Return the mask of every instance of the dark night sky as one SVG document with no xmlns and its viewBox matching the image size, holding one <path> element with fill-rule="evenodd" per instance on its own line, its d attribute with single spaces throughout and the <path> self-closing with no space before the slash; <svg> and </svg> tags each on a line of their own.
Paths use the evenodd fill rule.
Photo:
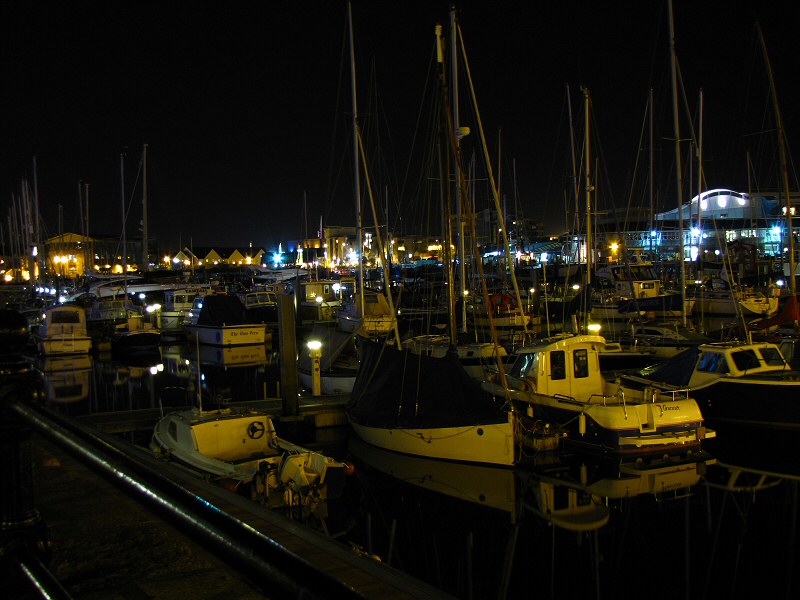
<svg viewBox="0 0 800 600">
<path fill-rule="evenodd" d="M 100 3 L 52 2 L 8 2 L 2 4 L 2 136 L 0 217 L 5 228 L 10 201 L 36 160 L 40 205 L 48 235 L 58 234 L 58 205 L 63 206 L 63 230 L 78 231 L 78 182 L 89 182 L 92 234 L 121 231 L 120 154 L 125 153 L 125 181 L 131 204 L 129 232 L 141 218 L 141 188 L 132 190 L 144 142 L 148 144 L 148 200 L 150 228 L 163 252 L 181 245 L 255 245 L 270 248 L 316 230 L 321 215 L 328 224 L 355 224 L 349 141 L 349 64 L 342 61 L 346 13 L 345 0 L 246 2 L 108 2 Z M 521 214 L 545 220 L 549 234 L 564 230 L 564 175 L 569 169 L 565 90 L 568 84 L 573 92 L 573 121 L 582 121 L 579 87 L 586 86 L 591 94 L 593 139 L 605 196 L 618 205 L 628 202 L 649 87 L 655 95 L 660 172 L 654 179 L 669 208 L 674 207 L 672 120 L 666 0 L 599 2 L 564 0 L 548 5 L 538 2 L 459 2 L 457 6 L 487 141 L 494 159 L 500 138 L 506 183 L 514 166 Z M 760 164 L 758 155 L 774 156 L 774 136 L 757 135 L 773 126 L 766 76 L 754 26 L 757 17 L 764 33 L 789 141 L 800 124 L 793 105 L 797 96 L 800 55 L 793 40 L 797 10 L 777 2 L 761 2 L 756 9 L 734 8 L 738 2 L 674 1 L 677 56 L 690 109 L 696 116 L 699 90 L 704 89 L 703 149 L 707 186 L 747 189 L 746 151 L 751 150 L 759 186 L 774 185 L 774 169 Z M 353 1 L 360 111 L 365 127 L 374 118 L 387 173 L 379 179 L 392 199 L 389 218 L 413 222 L 403 210 L 416 211 L 409 182 L 418 177 L 408 159 L 432 57 L 434 24 L 448 25 L 448 1 Z M 681 130 L 686 136 L 688 116 L 683 113 Z"/>
</svg>

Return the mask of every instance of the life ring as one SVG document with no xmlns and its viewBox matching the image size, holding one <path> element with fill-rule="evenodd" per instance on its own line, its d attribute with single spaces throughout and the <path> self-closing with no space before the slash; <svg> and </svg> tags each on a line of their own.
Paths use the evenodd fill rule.
<svg viewBox="0 0 800 600">
<path fill-rule="evenodd" d="M 254 421 L 250 423 L 247 429 L 247 433 L 250 438 L 255 440 L 260 438 L 264 435 L 265 431 L 265 425 L 260 421 Z"/>
</svg>

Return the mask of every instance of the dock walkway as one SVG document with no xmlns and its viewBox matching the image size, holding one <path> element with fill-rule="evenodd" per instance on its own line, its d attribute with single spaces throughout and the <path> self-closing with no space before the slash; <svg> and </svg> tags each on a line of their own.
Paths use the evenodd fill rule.
<svg viewBox="0 0 800 600">
<path fill-rule="evenodd" d="M 226 597 L 243 599 L 269 597 L 214 555 L 213 550 L 197 543 L 95 473 L 50 441 L 35 434 L 32 446 L 35 503 L 51 534 L 53 549 L 49 566 L 54 575 L 74 597 L 111 599 L 118 598 L 170 599 L 187 596 L 197 600 Z M 156 460 L 143 449 L 131 446 L 131 451 L 137 459 L 150 463 L 171 480 L 266 536 L 320 571 L 339 581 L 365 598 L 408 600 L 423 598 L 449 598 L 446 594 L 374 559 L 357 554 L 341 543 L 269 509 L 207 481 L 173 463 Z"/>
</svg>

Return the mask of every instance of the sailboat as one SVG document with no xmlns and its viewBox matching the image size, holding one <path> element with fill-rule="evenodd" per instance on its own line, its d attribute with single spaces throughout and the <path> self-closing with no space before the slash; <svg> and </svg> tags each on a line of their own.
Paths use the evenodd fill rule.
<svg viewBox="0 0 800 600">
<path fill-rule="evenodd" d="M 352 278 L 341 278 L 340 283 L 340 293 L 343 299 L 341 306 L 333 313 L 339 329 L 344 332 L 357 334 L 366 337 L 385 336 L 390 334 L 393 330 L 396 319 L 385 295 L 381 292 L 369 289 L 358 290 L 356 286 L 356 280 Z"/>
<path fill-rule="evenodd" d="M 461 228 L 458 234 L 460 258 L 457 262 L 451 250 L 454 246 L 451 221 L 454 215 L 461 224 L 462 218 L 473 225 L 471 235 L 475 240 L 474 221 L 464 200 L 467 187 L 461 162 L 460 139 L 469 133 L 469 129 L 458 124 L 459 109 L 456 60 L 460 35 L 456 20 L 455 9 L 450 10 L 452 87 L 448 89 L 445 74 L 444 48 L 439 25 L 436 29 L 439 87 L 441 94 L 440 134 L 438 144 L 441 211 L 443 218 L 443 265 L 448 301 L 448 333 L 425 333 L 403 340 L 403 347 L 415 354 L 441 358 L 451 353 L 455 354 L 469 374 L 480 381 L 497 370 L 499 362 L 505 360 L 508 351 L 497 342 L 501 334 L 506 340 L 527 331 L 531 321 L 530 315 L 523 309 L 497 192 L 479 117 L 478 122 L 481 141 L 505 248 L 505 255 L 515 293 L 501 292 L 489 293 L 480 260 L 475 266 L 479 276 L 474 279 L 481 282 L 482 294 L 473 297 L 467 295 L 465 264 L 467 260 L 464 241 L 465 233 Z M 449 148 L 455 173 L 455 216 L 451 208 L 451 193 L 445 157 Z M 463 297 L 457 298 L 454 272 L 456 261 L 460 270 L 459 280 Z M 461 323 L 459 331 L 457 311 L 461 311 Z M 448 102 L 448 94 L 452 91 L 452 108 Z M 472 98 L 477 116 L 477 104 L 473 93 Z M 475 331 L 468 332 L 468 321 Z"/>
<path fill-rule="evenodd" d="M 569 334 L 543 339 L 519 349 L 506 381 L 486 381 L 484 388 L 495 392 L 499 398 L 509 396 L 519 411 L 549 423 L 555 428 L 566 433 L 563 443 L 588 450 L 623 456 L 649 453 L 686 454 L 698 451 L 702 440 L 714 435 L 703 426 L 703 418 L 696 401 L 679 395 L 630 394 L 621 388 L 609 389 L 601 370 L 601 356 L 607 345 L 604 336 L 589 334 Z M 585 150 L 587 231 L 586 258 L 586 283 L 591 286 L 592 266 L 591 217 L 591 185 L 588 135 L 589 91 L 584 88 L 585 112 L 587 121 Z"/>
<path fill-rule="evenodd" d="M 444 353 L 415 353 L 397 343 L 393 345 L 365 340 L 361 345 L 361 365 L 346 411 L 349 423 L 360 439 L 374 446 L 393 451 L 418 456 L 464 462 L 505 466 L 512 466 L 518 458 L 516 437 L 517 417 L 505 404 L 482 389 L 478 381 L 467 373 L 459 359 L 457 344 L 451 342 Z M 441 28 L 436 26 L 439 72 L 443 82 L 443 70 Z M 450 333 L 454 334 L 453 306 L 450 302 Z M 352 19 L 349 5 L 348 11 L 352 55 Z M 447 263 L 448 277 L 453 276 L 449 259 Z"/>
</svg>

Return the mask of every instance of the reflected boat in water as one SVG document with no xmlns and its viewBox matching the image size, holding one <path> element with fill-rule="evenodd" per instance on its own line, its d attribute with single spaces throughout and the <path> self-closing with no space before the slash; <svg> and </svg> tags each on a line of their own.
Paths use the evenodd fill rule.
<svg viewBox="0 0 800 600">
<path fill-rule="evenodd" d="M 93 360 L 89 354 L 41 358 L 37 363 L 37 369 L 41 371 L 46 401 L 54 403 L 72 403 L 88 399 Z"/>
<path fill-rule="evenodd" d="M 199 360 L 202 365 L 221 366 L 225 367 L 232 366 L 240 367 L 265 364 L 267 360 L 266 350 L 264 344 L 257 344 L 255 345 L 233 346 L 220 347 L 222 346 L 209 346 L 201 345 L 199 348 Z M 196 358 L 198 354 L 194 353 L 191 357 Z"/>
<path fill-rule="evenodd" d="M 529 598 L 531 581 L 538 581 L 544 595 L 587 593 L 593 597 L 613 596 L 621 574 L 673 551 L 670 541 L 651 544 L 652 536 L 660 538 L 670 531 L 685 531 L 686 503 L 693 499 L 706 470 L 715 460 L 707 455 L 700 459 L 664 458 L 647 462 L 620 463 L 591 454 L 554 452 L 526 468 L 507 469 L 479 465 L 455 464 L 379 450 L 356 439 L 348 445 L 362 487 L 359 522 L 348 540 L 388 563 L 457 597 Z M 659 526 L 642 541 L 648 546 L 644 551 L 624 540 L 632 519 L 655 519 Z M 639 567 L 625 577 L 625 586 L 642 585 L 649 578 Z M 683 542 L 669 535 L 678 553 Z M 631 554 L 617 548 L 630 546 Z M 445 542 L 449 551 L 440 551 Z"/>
<path fill-rule="evenodd" d="M 404 482 L 461 500 L 509 513 L 512 522 L 516 517 L 517 507 L 515 471 L 509 469 L 487 466 L 450 462 L 401 454 L 371 446 L 355 437 L 350 440 L 348 447 L 351 454 L 364 464 Z"/>
</svg>

